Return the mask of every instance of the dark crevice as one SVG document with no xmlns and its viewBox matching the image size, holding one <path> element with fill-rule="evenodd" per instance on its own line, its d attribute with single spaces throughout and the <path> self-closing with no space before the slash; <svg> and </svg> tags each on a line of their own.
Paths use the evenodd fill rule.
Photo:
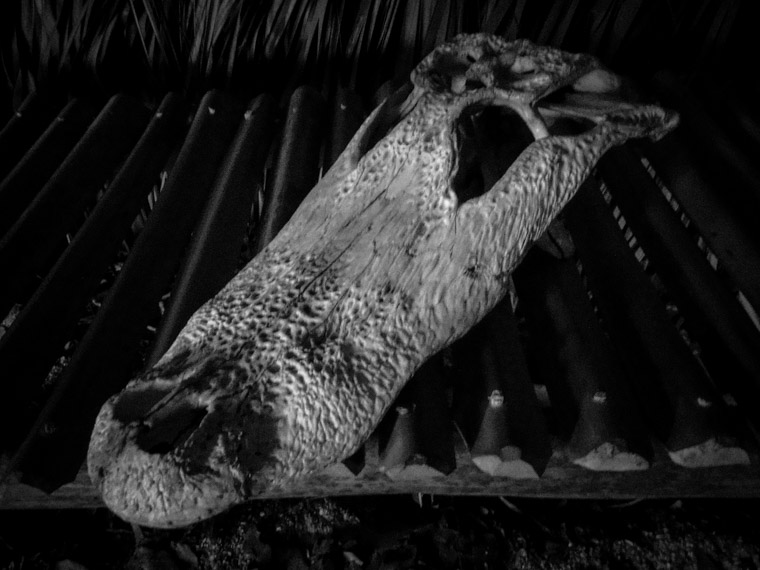
<svg viewBox="0 0 760 570">
<path fill-rule="evenodd" d="M 487 86 L 479 79 L 473 78 L 467 78 L 465 82 L 465 90 L 474 90 L 483 89 Z"/>
<path fill-rule="evenodd" d="M 508 107 L 492 107 L 474 106 L 465 110 L 460 116 L 455 124 L 458 164 L 452 182 L 452 187 L 457 196 L 460 205 L 489 191 L 502 176 L 525 148 L 533 142 L 532 134 L 521 118 Z"/>
<path fill-rule="evenodd" d="M 543 96 L 540 101 L 539 106 L 543 106 L 566 103 L 567 100 L 577 93 L 572 87 L 568 85 L 555 90 Z"/>
<path fill-rule="evenodd" d="M 168 453 L 181 446 L 199 426 L 208 411 L 204 408 L 198 408 L 186 403 L 182 403 L 151 417 L 151 424 L 143 426 L 136 439 L 136 443 L 140 448 L 149 453 L 160 454 Z"/>
<path fill-rule="evenodd" d="M 153 407 L 171 392 L 172 388 L 163 388 L 147 387 L 143 389 L 135 389 L 126 391 L 120 395 L 114 404 L 114 419 L 123 424 L 127 424 L 144 418 Z"/>
<path fill-rule="evenodd" d="M 360 141 L 359 151 L 361 157 L 370 150 L 392 130 L 404 117 L 410 110 L 407 105 L 409 103 L 408 99 L 412 92 L 413 87 L 411 82 L 407 82 L 392 94 L 383 105 L 384 107 L 378 114 L 373 122 L 365 132 L 363 140 Z"/>
</svg>

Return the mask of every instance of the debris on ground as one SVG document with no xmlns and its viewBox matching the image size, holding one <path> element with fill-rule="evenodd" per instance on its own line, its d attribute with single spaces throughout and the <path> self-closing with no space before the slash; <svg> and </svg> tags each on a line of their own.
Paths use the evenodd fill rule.
<svg viewBox="0 0 760 570">
<path fill-rule="evenodd" d="M 488 497 L 427 497 L 418 503 L 412 495 L 329 499 L 273 500 L 254 502 L 188 528 L 169 531 L 142 528 L 135 531 L 104 509 L 93 511 L 36 511 L 0 513 L 0 567 L 14 570 L 52 568 L 63 570 L 87 570 L 119 568 L 218 569 L 254 569 L 383 570 L 412 568 L 453 569 L 686 569 L 703 570 L 760 568 L 760 503 L 752 500 L 609 501 L 549 500 Z"/>
</svg>

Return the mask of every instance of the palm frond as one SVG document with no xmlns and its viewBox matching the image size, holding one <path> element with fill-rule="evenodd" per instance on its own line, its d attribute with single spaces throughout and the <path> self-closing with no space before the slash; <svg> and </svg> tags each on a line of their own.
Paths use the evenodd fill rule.
<svg viewBox="0 0 760 570">
<path fill-rule="evenodd" d="M 140 7 L 145 15 L 149 24 L 147 27 L 143 24 L 144 32 L 150 31 L 159 48 L 157 54 L 155 51 L 151 54 L 154 58 L 158 55 L 163 65 L 170 66 L 175 66 L 179 63 L 179 59 L 172 41 L 168 33 L 169 28 L 166 24 L 165 13 L 151 0 L 142 0 Z M 136 11 L 137 7 L 133 0 L 129 0 L 133 10 Z"/>
<path fill-rule="evenodd" d="M 567 11 L 564 18 L 557 18 L 557 25 L 552 34 L 551 40 L 546 40 L 552 45 L 558 47 L 565 47 L 571 26 L 573 21 L 575 21 L 580 11 L 580 0 L 572 0 L 567 7 Z"/>
<path fill-rule="evenodd" d="M 436 45 L 461 32 L 483 31 L 514 39 L 520 36 L 577 51 L 587 51 L 643 68 L 648 64 L 643 54 L 663 54 L 663 61 L 690 66 L 737 43 L 731 32 L 737 28 L 737 13 L 746 2 L 739 0 L 568 0 L 564 2 L 516 0 L 276 0 L 265 2 L 237 0 L 26 0 L 14 4 L 7 42 L 0 55 L 7 90 L 26 89 L 42 80 L 53 81 L 75 71 L 95 74 L 116 62 L 144 70 L 157 87 L 179 81 L 198 86 L 242 77 L 262 67 L 295 77 L 314 74 L 339 67 L 355 81 L 363 77 L 376 86 L 383 82 L 378 73 L 403 74 Z M 142 63 L 134 61 L 135 54 L 142 54 Z"/>
</svg>

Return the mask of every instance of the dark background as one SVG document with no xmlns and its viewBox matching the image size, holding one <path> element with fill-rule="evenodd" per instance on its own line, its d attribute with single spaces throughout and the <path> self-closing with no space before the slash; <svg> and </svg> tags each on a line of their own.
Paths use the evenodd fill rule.
<svg viewBox="0 0 760 570">
<path fill-rule="evenodd" d="M 213 86 L 238 91 L 245 97 L 263 91 L 277 92 L 305 82 L 321 86 L 337 81 L 362 93 L 373 93 L 384 81 L 405 76 L 414 64 L 437 44 L 461 32 L 483 31 L 594 54 L 618 72 L 644 78 L 665 67 L 689 75 L 708 72 L 726 75 L 751 75 L 756 2 L 737 0 L 531 0 L 272 0 L 265 2 L 198 0 L 39 0 L 7 0 L 0 6 L 1 65 L 0 118 L 6 118 L 35 87 L 68 94 L 107 95 L 123 90 L 155 101 L 169 89 L 179 89 L 198 97 Z"/>
</svg>

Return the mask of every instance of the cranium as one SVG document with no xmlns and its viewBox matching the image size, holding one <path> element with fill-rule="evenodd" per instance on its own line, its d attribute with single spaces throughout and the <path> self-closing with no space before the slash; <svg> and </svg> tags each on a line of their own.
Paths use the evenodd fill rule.
<svg viewBox="0 0 760 570">
<path fill-rule="evenodd" d="M 88 457 L 89 473 L 108 507 L 126 520 L 155 527 L 180 526 L 201 520 L 351 455 L 369 436 L 408 379 L 432 355 L 462 336 L 508 292 L 508 277 L 524 252 L 545 230 L 606 150 L 633 137 L 659 138 L 675 126 L 678 117 L 656 106 L 626 103 L 609 95 L 618 88 L 618 78 L 592 57 L 480 34 L 460 36 L 430 53 L 411 74 L 412 88 L 391 97 L 372 112 L 331 169 L 323 176 L 276 238 L 215 296 L 194 314 L 162 359 L 103 405 L 93 430 Z M 465 170 L 478 161 L 460 147 L 468 117 L 492 107 L 519 118 L 535 139 L 493 183 L 469 193 L 463 189 Z M 587 127 L 575 136 L 551 136 L 548 118 L 581 117 Z M 563 100 L 555 95 L 562 90 L 572 94 Z"/>
</svg>

